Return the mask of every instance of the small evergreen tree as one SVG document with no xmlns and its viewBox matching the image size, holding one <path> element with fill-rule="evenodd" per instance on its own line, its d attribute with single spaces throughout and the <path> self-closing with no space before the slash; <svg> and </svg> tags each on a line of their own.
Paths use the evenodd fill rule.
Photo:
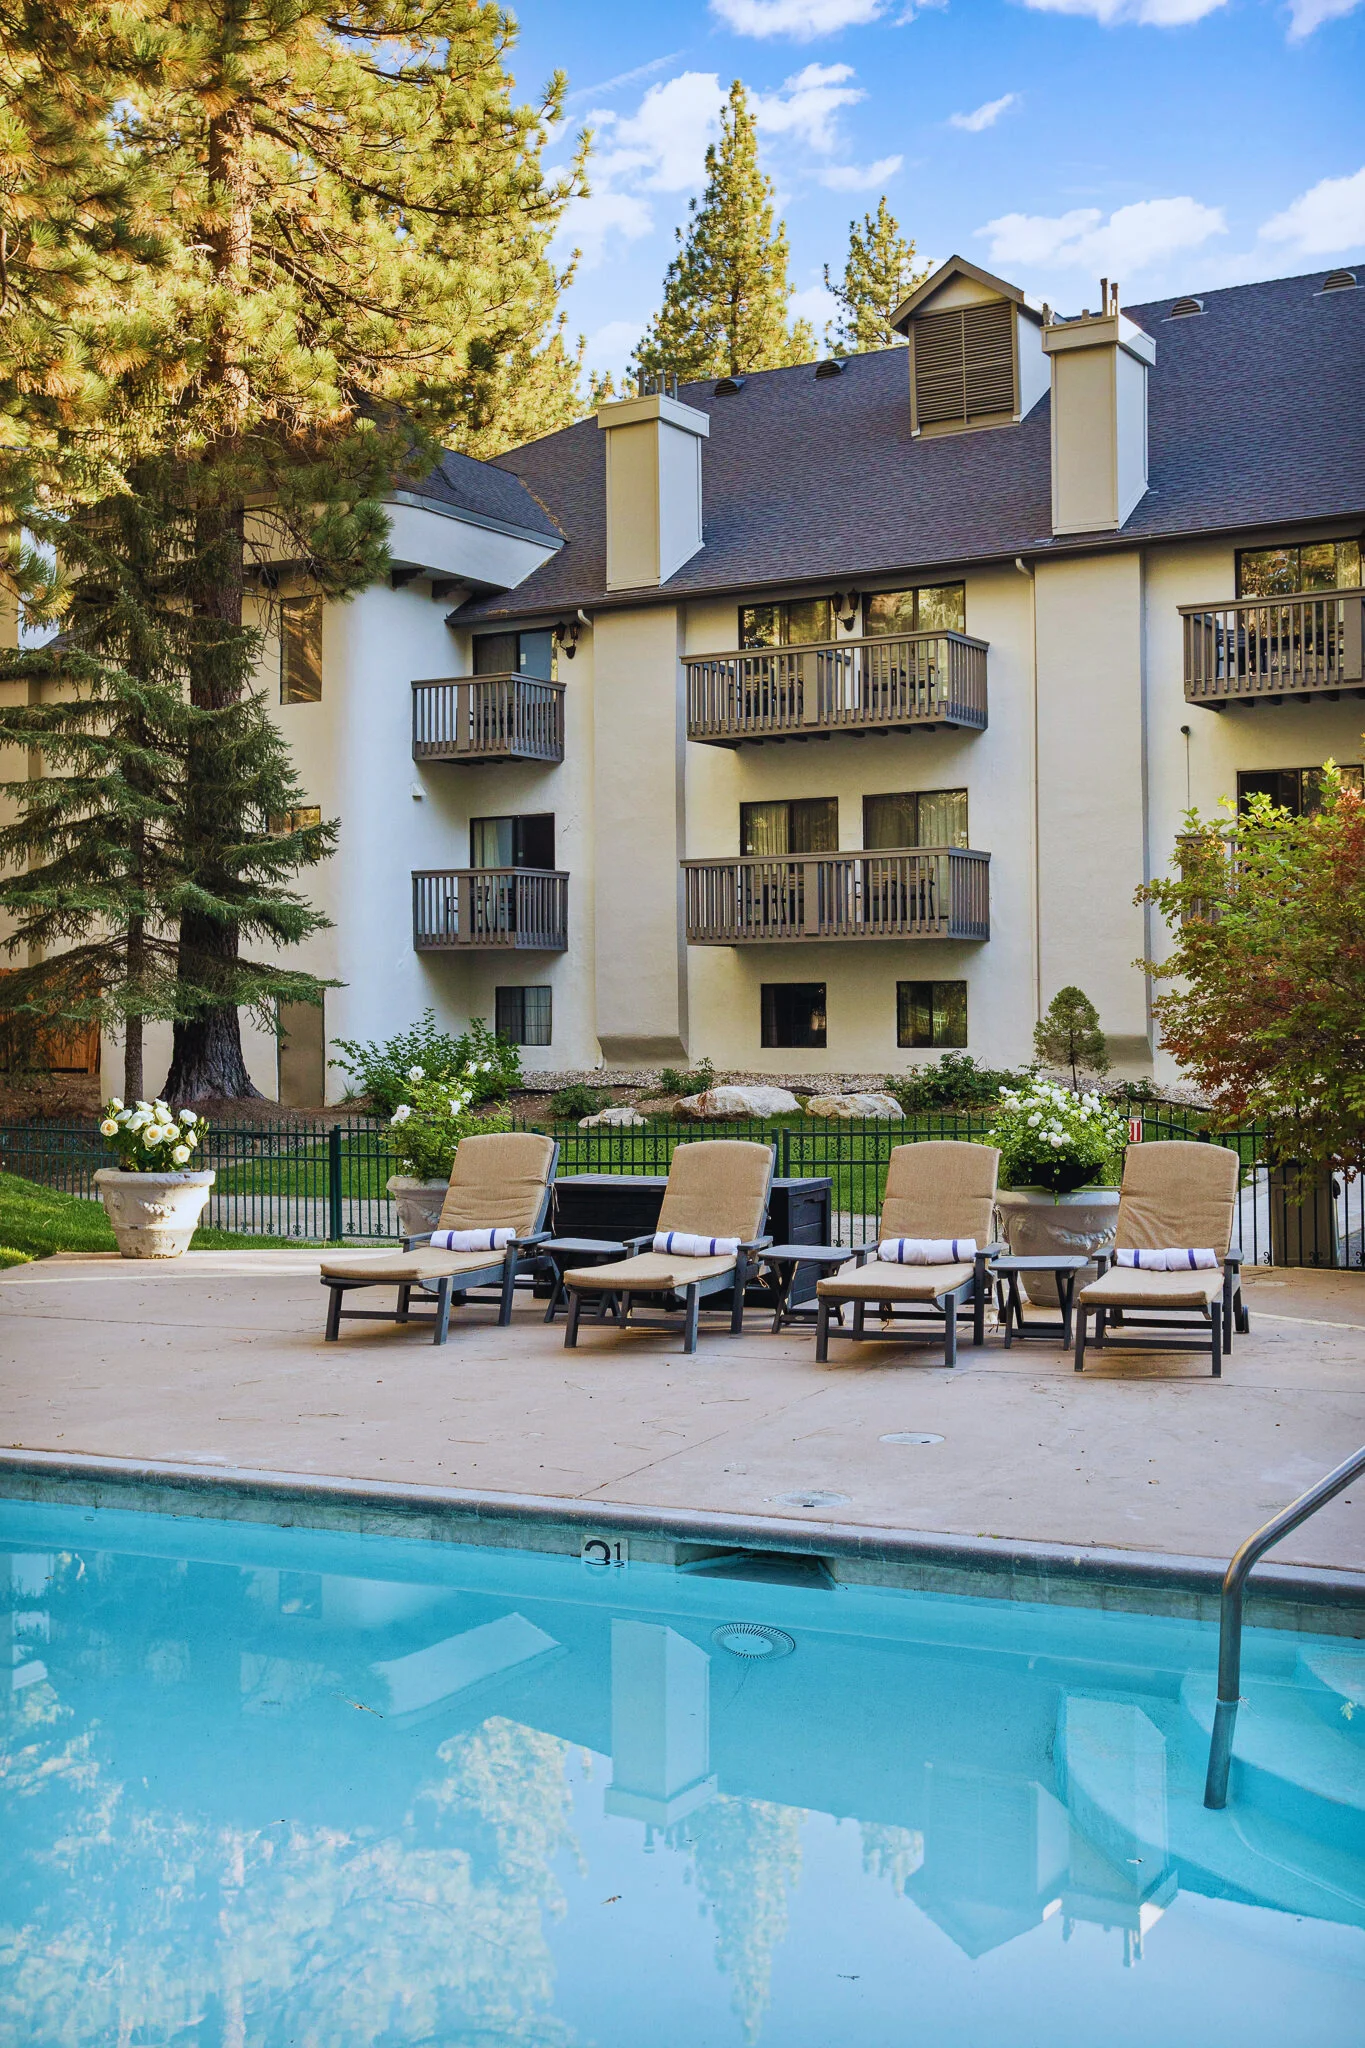
<svg viewBox="0 0 1365 2048">
<path fill-rule="evenodd" d="M 1039 1059 L 1055 1068 L 1070 1067 L 1073 1088 L 1079 1088 L 1078 1070 L 1083 1068 L 1095 1074 L 1106 1074 L 1110 1064 L 1105 1036 L 1101 1028 L 1097 1010 L 1080 988 L 1073 985 L 1059 990 L 1034 1030 L 1034 1046 Z"/>
<path fill-rule="evenodd" d="M 904 344 L 905 338 L 890 326 L 890 316 L 897 306 L 928 274 L 927 269 L 915 269 L 915 241 L 904 239 L 883 194 L 874 215 L 865 215 L 861 224 L 850 222 L 848 253 L 841 285 L 833 282 L 828 264 L 824 270 L 824 282 L 839 303 L 840 311 L 826 329 L 827 347 L 844 354 L 867 352 Z"/>
<path fill-rule="evenodd" d="M 692 200 L 686 227 L 675 230 L 679 251 L 666 273 L 662 303 L 635 352 L 635 364 L 642 371 L 695 379 L 784 366 L 810 360 L 817 351 L 816 337 L 808 321 L 788 327 L 789 255 L 785 227 L 774 225 L 773 186 L 759 165 L 756 124 L 742 83 L 736 79 L 722 113 L 720 140 L 705 153 L 706 185 L 701 201 Z"/>
</svg>

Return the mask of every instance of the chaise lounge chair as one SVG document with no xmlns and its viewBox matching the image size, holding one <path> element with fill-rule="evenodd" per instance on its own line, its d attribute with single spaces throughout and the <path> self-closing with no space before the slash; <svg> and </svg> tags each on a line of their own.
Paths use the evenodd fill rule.
<svg viewBox="0 0 1365 2048">
<path fill-rule="evenodd" d="M 1098 1254 L 1099 1277 L 1081 1290 L 1076 1303 L 1075 1371 L 1084 1370 L 1088 1316 L 1094 1314 L 1094 1346 L 1210 1352 L 1213 1377 L 1220 1377 L 1224 1350 L 1231 1351 L 1234 1324 L 1244 1334 L 1251 1327 L 1241 1299 L 1241 1251 L 1231 1246 L 1240 1172 L 1238 1152 L 1216 1144 L 1174 1140 L 1130 1146 L 1125 1159 L 1114 1251 Z M 1116 1263 L 1118 1251 L 1213 1250 L 1219 1266 L 1197 1270 L 1143 1270 Z M 1116 1337 L 1108 1333 L 1116 1326 L 1147 1328 L 1177 1333 L 1172 1337 Z M 1207 1333 L 1207 1344 L 1180 1332 Z"/>
<path fill-rule="evenodd" d="M 817 1283 L 816 1360 L 826 1363 L 831 1333 L 858 1341 L 905 1341 L 908 1324 L 930 1325 L 944 1340 L 946 1365 L 956 1364 L 957 1320 L 960 1310 L 970 1302 L 974 1346 L 983 1344 L 989 1257 L 1005 1248 L 990 1242 L 1000 1153 L 995 1148 L 961 1141 L 925 1141 L 895 1147 L 891 1154 L 877 1241 L 856 1251 L 857 1266 Z M 974 1256 L 939 1265 L 899 1264 L 867 1256 L 889 1239 L 975 1241 Z M 864 1328 L 867 1303 L 880 1304 L 892 1327 L 870 1333 Z M 846 1304 L 853 1305 L 852 1328 L 831 1328 L 831 1311 Z M 907 1310 L 901 1318 L 894 1315 L 898 1304 Z"/>
<path fill-rule="evenodd" d="M 731 1335 L 742 1331 L 744 1290 L 752 1271 L 752 1257 L 772 1241 L 761 1233 L 766 1222 L 774 1165 L 773 1147 L 749 1141 L 706 1140 L 680 1143 L 673 1153 L 656 1232 L 627 1240 L 635 1255 L 615 1263 L 565 1271 L 562 1282 L 571 1296 L 565 1347 L 576 1347 L 583 1293 L 610 1294 L 619 1297 L 618 1330 L 632 1326 L 631 1305 L 636 1295 L 662 1300 L 671 1317 L 636 1320 L 633 1327 L 672 1328 L 679 1304 L 683 1315 L 684 1353 L 696 1352 L 701 1300 L 721 1292 L 730 1296 Z M 651 1249 L 656 1234 L 738 1241 L 738 1249 L 705 1257 Z"/>
<path fill-rule="evenodd" d="M 509 1324 L 517 1275 L 534 1265 L 534 1249 L 550 1236 L 544 1228 L 558 1156 L 558 1143 L 539 1134 L 510 1132 L 465 1137 L 458 1146 L 440 1217 L 441 1231 L 515 1231 L 511 1240 L 498 1250 L 458 1251 L 433 1248 L 428 1234 L 406 1238 L 401 1252 L 385 1251 L 340 1256 L 321 1262 L 321 1281 L 329 1290 L 325 1340 L 336 1341 L 341 1318 L 434 1322 L 433 1344 L 445 1343 L 452 1303 L 463 1304 L 472 1288 L 496 1287 L 500 1326 Z M 397 1287 L 396 1312 L 342 1308 L 342 1296 L 351 1289 L 393 1285 Z M 409 1304 L 413 1289 L 434 1300 L 434 1312 L 411 1315 Z"/>
</svg>

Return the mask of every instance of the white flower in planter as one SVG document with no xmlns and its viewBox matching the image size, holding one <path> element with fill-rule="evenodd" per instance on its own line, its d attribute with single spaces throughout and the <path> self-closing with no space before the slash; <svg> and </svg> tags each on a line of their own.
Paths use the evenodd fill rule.
<svg viewBox="0 0 1365 2048">
<path fill-rule="evenodd" d="M 111 1098 L 107 1105 L 107 1109 L 111 1114 L 122 1110 L 124 1106 L 120 1098 Z"/>
<path fill-rule="evenodd" d="M 190 1148 L 182 1144 L 175 1147 L 171 1155 L 173 1162 L 177 1167 L 184 1167 L 191 1157 Z"/>
<path fill-rule="evenodd" d="M 165 1134 L 162 1128 L 155 1124 L 153 1124 L 143 1132 L 143 1144 L 150 1149 L 163 1143 Z"/>
<path fill-rule="evenodd" d="M 117 1135 L 120 1125 L 111 1117 L 103 1120 L 100 1125 L 100 1131 L 103 1136 L 110 1137 Z"/>
<path fill-rule="evenodd" d="M 186 1107 L 179 1114 L 179 1122 L 185 1126 L 194 1126 L 198 1120 L 196 1113 Z"/>
</svg>

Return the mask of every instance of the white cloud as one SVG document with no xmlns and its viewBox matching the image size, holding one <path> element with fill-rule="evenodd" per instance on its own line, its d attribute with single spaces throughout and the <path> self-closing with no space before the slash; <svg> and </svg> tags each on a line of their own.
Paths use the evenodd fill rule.
<svg viewBox="0 0 1365 2048">
<path fill-rule="evenodd" d="M 818 174 L 820 183 L 830 190 L 840 192 L 860 192 L 884 187 L 901 167 L 903 159 L 902 155 L 892 155 L 865 166 L 849 165 L 830 166 Z"/>
<path fill-rule="evenodd" d="M 676 51 L 659 57 L 625 72 L 617 74 L 595 85 L 578 88 L 566 95 L 565 104 L 569 105 L 598 94 L 605 94 L 653 75 L 678 59 L 684 53 Z"/>
<path fill-rule="evenodd" d="M 1365 167 L 1352 176 L 1323 180 L 1294 200 L 1288 207 L 1265 222 L 1260 231 L 1262 241 L 1285 245 L 1293 254 L 1306 257 L 1337 254 L 1365 246 Z"/>
<path fill-rule="evenodd" d="M 867 96 L 863 90 L 850 82 L 854 77 L 853 67 L 843 64 L 824 66 L 812 63 L 786 80 L 778 91 L 769 95 L 754 93 L 750 97 L 758 127 L 761 133 L 792 135 L 820 154 L 832 154 L 839 145 L 836 117 L 841 109 L 857 104 Z"/>
<path fill-rule="evenodd" d="M 949 117 L 949 125 L 969 133 L 978 133 L 994 125 L 1002 113 L 1016 103 L 1018 96 L 1013 93 L 1007 93 L 999 98 L 985 103 L 970 113 L 956 112 Z"/>
<path fill-rule="evenodd" d="M 560 221 L 551 245 L 551 253 L 561 261 L 574 248 L 580 251 L 582 269 L 597 268 L 605 258 L 607 241 L 616 235 L 628 242 L 643 239 L 653 230 L 653 213 L 646 202 L 632 194 L 598 187 L 589 196 L 571 201 Z"/>
<path fill-rule="evenodd" d="M 1183 251 L 1201 247 L 1213 236 L 1227 232 L 1222 208 L 1211 208 L 1187 197 L 1141 201 L 1117 210 L 1106 221 L 1098 208 L 1078 208 L 1058 217 L 1012 214 L 996 218 L 976 233 L 991 237 L 989 259 L 1000 270 L 1048 265 L 1081 269 L 1126 278 Z"/>
<path fill-rule="evenodd" d="M 593 181 L 610 181 L 628 173 L 640 173 L 639 183 L 652 190 L 676 192 L 693 189 L 702 182 L 705 148 L 718 132 L 720 110 L 725 96 L 716 74 L 689 71 L 649 88 L 634 115 L 609 123 L 604 136 L 610 146 L 589 170 Z"/>
<path fill-rule="evenodd" d="M 797 41 L 810 41 L 878 20 L 885 13 L 886 0 L 711 0 L 711 11 L 736 33 L 759 39 L 784 37 Z"/>
<path fill-rule="evenodd" d="M 1349 15 L 1361 4 L 1361 0 L 1291 0 L 1289 36 L 1291 41 L 1305 39 L 1325 22 Z"/>
<path fill-rule="evenodd" d="M 839 309 L 839 303 L 834 294 L 822 282 L 793 293 L 789 303 L 789 314 L 792 321 L 804 318 L 810 321 L 818 333 L 822 333 L 826 324 L 834 319 Z"/>
<path fill-rule="evenodd" d="M 1024 5 L 1034 10 L 1090 17 L 1107 27 L 1129 24 L 1162 27 L 1184 26 L 1199 21 L 1225 4 L 1227 0 L 1023 0 Z"/>
<path fill-rule="evenodd" d="M 623 372 L 648 323 L 648 315 L 635 320 L 617 319 L 606 323 L 586 339 L 586 358 L 592 368 L 617 374 Z"/>
</svg>

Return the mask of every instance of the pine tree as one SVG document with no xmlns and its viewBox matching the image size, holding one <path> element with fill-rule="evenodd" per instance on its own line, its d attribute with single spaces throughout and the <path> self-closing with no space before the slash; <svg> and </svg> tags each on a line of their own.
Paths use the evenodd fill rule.
<svg viewBox="0 0 1365 2048">
<path fill-rule="evenodd" d="M 124 1029 L 124 1098 L 143 1095 L 143 1026 L 148 1018 L 183 1020 L 221 1007 L 225 997 L 267 1016 L 277 1001 L 320 1001 L 322 986 L 313 976 L 236 958 L 227 981 L 214 960 L 196 982 L 179 930 L 188 908 L 277 948 L 295 943 L 326 922 L 288 889 L 294 871 L 323 857 L 335 841 L 335 825 L 289 826 L 301 795 L 286 749 L 249 681 L 259 655 L 259 633 L 207 626 L 188 599 L 206 572 L 195 556 L 194 518 L 167 506 L 154 477 L 135 470 L 130 492 L 39 530 L 40 538 L 60 537 L 71 587 L 67 631 L 44 647 L 0 655 L 0 681 L 26 683 L 29 702 L 0 706 L 0 745 L 29 750 L 30 774 L 0 785 L 15 815 L 0 831 L 0 905 L 9 915 L 8 954 L 28 960 L 3 977 L 0 1025 L 12 1046 L 30 1042 L 42 1027 L 96 1023 Z M 240 686 L 212 711 L 191 704 L 187 678 L 209 634 L 219 668 L 235 665 Z M 197 750 L 212 755 L 220 814 L 205 820 L 190 769 Z"/>
<path fill-rule="evenodd" d="M 705 153 L 706 184 L 702 199 L 690 202 L 688 225 L 675 231 L 679 249 L 665 276 L 662 305 L 634 353 L 639 370 L 691 379 L 736 374 L 808 361 L 818 352 L 814 330 L 803 320 L 788 328 L 788 244 L 784 226 L 774 226 L 773 186 L 759 166 L 756 125 L 741 81 L 735 80 L 722 115 L 720 140 Z"/>
<path fill-rule="evenodd" d="M 1096 1008 L 1080 988 L 1073 985 L 1063 988 L 1054 996 L 1043 1018 L 1034 1027 L 1034 1046 L 1039 1059 L 1054 1067 L 1070 1067 L 1073 1088 L 1079 1087 L 1078 1070 L 1083 1068 L 1098 1075 L 1107 1072 L 1110 1064 L 1106 1041 Z"/>
<path fill-rule="evenodd" d="M 837 318 L 826 327 L 826 345 L 842 354 L 875 351 L 904 343 L 904 338 L 890 326 L 890 316 L 897 306 L 928 274 L 927 269 L 915 270 L 915 241 L 905 240 L 883 194 L 875 215 L 865 215 L 861 224 L 850 222 L 848 251 L 842 284 L 834 284 L 828 264 L 824 269 L 824 282 L 841 306 Z"/>
</svg>

